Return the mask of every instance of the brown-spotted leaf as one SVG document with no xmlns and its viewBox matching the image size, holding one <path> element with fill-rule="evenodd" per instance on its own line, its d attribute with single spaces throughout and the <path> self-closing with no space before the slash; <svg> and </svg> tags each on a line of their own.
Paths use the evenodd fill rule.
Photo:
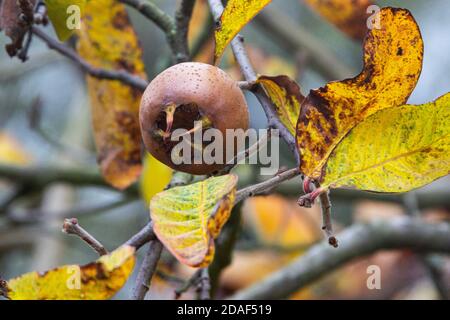
<svg viewBox="0 0 450 320">
<path fill-rule="evenodd" d="M 15 300 L 103 300 L 111 298 L 115 293 L 121 289 L 132 272 L 135 261 L 135 251 L 134 247 L 126 246 L 122 246 L 110 254 L 103 256 L 96 261 L 83 266 L 75 265 L 69 265 L 63 266 L 41 273 L 35 272 L 31 272 L 10 280 L 6 283 L 8 299 Z"/>
<path fill-rule="evenodd" d="M 98 159 L 104 179 L 116 188 L 123 189 L 136 181 L 141 171 L 141 138 L 138 117 L 141 92 L 118 81 L 104 80 L 88 77 L 88 89 L 91 101 L 94 132 L 98 155 Z M 88 1 L 84 9 L 82 29 L 79 33 L 79 43 L 78 48 L 79 54 L 91 64 L 96 67 L 112 70 L 124 70 L 132 74 L 145 78 L 144 66 L 142 60 L 142 53 L 135 33 L 131 25 L 124 5 L 115 0 L 97 0 L 95 1 Z"/>
<path fill-rule="evenodd" d="M 6 36 L 7 36 L 11 39 L 11 43 L 6 45 L 5 48 L 10 57 L 15 56 L 22 47 L 23 40 L 28 30 L 28 26 L 25 22 L 20 19 L 22 12 L 17 2 L 12 0 L 5 0 L 0 2 L 0 30 L 4 31 Z M 33 13 L 33 9 L 35 0 L 31 0 L 27 9 L 27 13 L 30 19 Z"/>
<path fill-rule="evenodd" d="M 370 17 L 367 11 L 368 7 L 374 4 L 372 0 L 303 0 L 309 7 L 349 36 L 355 39 L 360 40 L 364 39 L 367 31 L 367 21 Z"/>
<path fill-rule="evenodd" d="M 379 192 L 406 192 L 425 185 L 443 176 L 447 175 L 450 171 L 450 92 L 435 101 L 424 105 L 405 105 L 382 110 L 369 117 L 350 131 L 335 149 L 328 160 L 321 184 L 322 188 L 330 188 L 347 187 Z"/>
<path fill-rule="evenodd" d="M 369 116 L 382 109 L 405 104 L 416 85 L 421 72 L 423 56 L 423 43 L 419 28 L 410 12 L 405 9 L 383 8 L 380 12 L 381 29 L 373 29 L 368 33 L 364 45 L 364 66 L 362 72 L 354 78 L 329 83 L 324 87 L 311 91 L 301 106 L 300 116 L 297 125 L 297 141 L 301 159 L 301 171 L 307 176 L 314 179 L 320 178 L 325 163 L 333 149 L 352 128 Z"/>
<path fill-rule="evenodd" d="M 280 120 L 294 137 L 296 133 L 296 125 L 299 117 L 301 104 L 305 98 L 301 93 L 300 87 L 298 85 L 295 81 L 286 76 L 282 75 L 273 77 L 269 76 L 259 76 L 256 82 L 261 85 L 271 100 L 277 114 Z"/>
<path fill-rule="evenodd" d="M 150 202 L 150 211 L 152 220 L 154 224 L 154 230 L 159 239 L 170 252 L 181 262 L 192 267 L 205 267 L 211 262 L 214 256 L 214 241 L 218 236 L 222 227 L 229 218 L 234 202 L 237 180 L 237 175 L 225 175 L 218 177 L 213 177 L 200 182 L 185 186 L 173 188 L 155 195 Z"/>
<path fill-rule="evenodd" d="M 215 52 L 215 61 L 217 65 L 220 61 L 219 60 L 227 46 L 243 27 L 248 23 L 273 0 L 229 0 L 224 10 L 220 20 L 220 26 L 216 29 L 215 36 L 216 43 Z"/>
</svg>

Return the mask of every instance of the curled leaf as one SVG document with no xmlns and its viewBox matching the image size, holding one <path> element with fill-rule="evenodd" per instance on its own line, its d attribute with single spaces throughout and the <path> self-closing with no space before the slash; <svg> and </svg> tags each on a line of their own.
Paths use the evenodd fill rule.
<svg viewBox="0 0 450 320">
<path fill-rule="evenodd" d="M 416 85 L 422 68 L 423 52 L 423 43 L 419 28 L 410 12 L 405 9 L 383 8 L 380 12 L 381 29 L 373 29 L 368 33 L 364 46 L 364 69 L 357 77 L 336 82 L 332 82 L 321 88 L 311 91 L 301 106 L 300 116 L 297 125 L 297 141 L 301 158 L 301 170 L 307 177 L 318 179 L 322 174 L 322 169 L 332 151 L 345 135 L 360 122 L 369 116 L 380 110 L 405 104 Z"/>
<path fill-rule="evenodd" d="M 80 27 L 81 19 L 81 15 L 87 0 L 45 0 L 46 5 L 49 18 L 55 30 L 57 36 L 60 41 L 65 41 L 70 38 L 76 29 Z"/>
<path fill-rule="evenodd" d="M 321 187 L 326 188 L 348 187 L 379 192 L 405 192 L 425 185 L 450 172 L 450 92 L 435 101 L 422 105 L 406 105 L 382 110 L 373 115 L 354 128 L 341 142 L 336 148 L 328 160 Z"/>
<path fill-rule="evenodd" d="M 133 269 L 135 261 L 135 248 L 128 246 L 123 246 L 110 254 L 103 256 L 96 261 L 83 266 L 73 265 L 62 266 L 42 273 L 34 272 L 30 272 L 7 282 L 7 294 L 9 299 L 16 300 L 102 300 L 111 298 L 125 284 Z"/>
<path fill-rule="evenodd" d="M 304 0 L 309 7 L 349 36 L 358 40 L 362 40 L 366 34 L 367 30 L 367 21 L 369 17 L 367 10 L 370 6 L 374 4 L 371 0 Z"/>
<path fill-rule="evenodd" d="M 141 171 L 141 138 L 138 117 L 141 92 L 118 81 L 102 80 L 88 77 L 88 89 L 91 101 L 94 132 L 98 153 L 98 159 L 104 179 L 116 188 L 123 189 L 136 181 Z M 86 2 L 83 18 L 82 29 L 79 34 L 79 41 L 78 50 L 80 55 L 95 67 L 113 70 L 124 70 L 130 73 L 145 78 L 144 66 L 142 60 L 142 53 L 135 33 L 130 24 L 125 7 L 116 1 L 112 0 L 98 0 Z"/>
<path fill-rule="evenodd" d="M 300 106 L 305 98 L 301 93 L 300 88 L 295 81 L 286 76 L 285 75 L 272 77 L 268 76 L 261 76 L 255 81 L 261 85 L 271 100 L 277 114 L 280 120 L 294 137 L 296 133 L 296 126 L 300 111 Z"/>
<path fill-rule="evenodd" d="M 234 202 L 237 180 L 237 176 L 233 175 L 222 176 L 210 178 L 203 181 L 186 186 L 169 189 L 154 196 L 150 203 L 150 210 L 155 232 L 159 239 L 172 254 L 181 262 L 192 267 L 205 267 L 211 262 L 214 256 L 214 241 L 218 236 L 222 227 L 229 218 Z"/>
<path fill-rule="evenodd" d="M 7 36 L 11 39 L 11 43 L 6 45 L 5 48 L 9 56 L 14 57 L 22 48 L 24 38 L 29 29 L 29 25 L 32 21 L 33 17 L 33 9 L 35 2 L 35 0 L 23 4 L 22 10 L 17 1 L 9 0 L 4 1 L 0 1 L 0 30 L 4 30 L 6 36 Z M 19 17 L 23 14 L 24 20 Z"/>
<path fill-rule="evenodd" d="M 215 61 L 217 65 L 220 61 L 219 60 L 227 46 L 243 27 L 248 23 L 273 0 L 229 0 L 224 10 L 220 20 L 220 26 L 217 27 L 215 34 L 216 47 L 215 50 Z"/>
</svg>

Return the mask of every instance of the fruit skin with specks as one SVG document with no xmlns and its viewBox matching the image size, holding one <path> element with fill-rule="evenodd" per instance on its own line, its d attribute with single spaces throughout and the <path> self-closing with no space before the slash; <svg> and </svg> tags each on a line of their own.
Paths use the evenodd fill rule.
<svg viewBox="0 0 450 320">
<path fill-rule="evenodd" d="M 226 129 L 240 129 L 247 130 L 249 121 L 248 108 L 243 93 L 235 81 L 222 70 L 214 66 L 201 63 L 188 62 L 175 65 L 159 74 L 149 85 L 143 95 L 140 108 L 140 124 L 144 143 L 147 149 L 155 158 L 176 170 L 198 175 L 210 174 L 225 167 L 226 147 Z M 223 152 L 224 160 L 219 164 L 208 164 L 204 163 L 198 164 L 173 164 L 171 157 L 171 150 L 177 142 L 171 142 L 170 139 L 165 139 L 157 133 L 163 131 L 169 127 L 171 131 L 180 128 L 189 130 L 193 128 L 194 122 L 206 118 L 211 127 L 220 130 L 224 139 Z M 167 125 L 167 108 L 173 104 L 176 108 L 173 114 L 173 122 L 171 127 Z M 240 150 L 234 149 L 234 155 Z"/>
</svg>

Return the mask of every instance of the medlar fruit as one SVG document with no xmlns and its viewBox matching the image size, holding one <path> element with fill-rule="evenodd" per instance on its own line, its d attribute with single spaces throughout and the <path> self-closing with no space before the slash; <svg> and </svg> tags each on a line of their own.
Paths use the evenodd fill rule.
<svg viewBox="0 0 450 320">
<path fill-rule="evenodd" d="M 226 166 L 226 159 L 230 159 L 230 155 L 226 155 L 226 129 L 240 129 L 247 130 L 249 118 L 247 105 L 243 94 L 235 81 L 219 68 L 207 64 L 190 62 L 176 65 L 159 74 L 149 85 L 144 92 L 140 107 L 140 124 L 144 143 L 147 149 L 155 158 L 176 170 L 199 175 L 209 174 L 219 170 Z M 203 156 L 201 163 L 194 163 L 193 156 L 195 148 L 200 148 L 202 153 L 208 144 L 202 141 L 201 145 L 192 144 L 192 161 L 174 163 L 172 157 L 172 149 L 180 142 L 174 141 L 172 134 L 176 129 L 186 129 L 185 134 L 190 136 L 192 142 L 195 134 L 202 130 L 201 135 L 206 129 L 214 128 L 220 131 L 223 138 L 223 157 L 220 161 L 205 163 Z M 231 160 L 235 157 L 238 150 L 233 146 Z"/>
</svg>

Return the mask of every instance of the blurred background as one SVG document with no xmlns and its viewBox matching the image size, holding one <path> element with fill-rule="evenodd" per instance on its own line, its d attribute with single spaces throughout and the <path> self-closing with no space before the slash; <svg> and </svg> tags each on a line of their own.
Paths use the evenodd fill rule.
<svg viewBox="0 0 450 320">
<path fill-rule="evenodd" d="M 9 58 L 3 48 L 8 41 L 2 32 L 0 36 L 0 168 L 0 277 L 8 279 L 33 270 L 44 270 L 63 264 L 82 264 L 97 259 L 96 254 L 77 238 L 62 234 L 61 229 L 63 218 L 77 217 L 81 225 L 111 250 L 124 242 L 149 220 L 146 200 L 156 191 L 154 173 L 147 168 L 146 181 L 136 187 L 137 192 L 120 193 L 104 186 L 78 186 L 71 184 L 44 183 L 31 186 L 24 184 L 19 174 L 15 181 L 2 179 L 2 164 L 67 168 L 76 172 L 97 173 L 95 146 L 93 142 L 89 104 L 84 75 L 71 61 L 50 50 L 38 39 L 34 39 L 29 53 L 30 59 L 25 63 Z M 336 72 L 350 78 L 358 73 L 362 64 L 361 42 L 350 38 L 315 13 L 300 0 L 274 0 L 272 4 L 242 32 L 257 73 L 269 75 L 287 74 L 299 81 L 304 94 L 335 79 Z M 272 196 L 252 198 L 234 209 L 242 212 L 242 225 L 232 264 L 223 274 L 218 296 L 223 297 L 256 282 L 301 254 L 311 245 L 322 238 L 319 208 L 301 209 L 294 202 L 300 192 L 299 180 L 284 183 Z M 361 258 L 333 272 L 318 282 L 299 291 L 291 298 L 304 299 L 438 299 L 442 297 L 423 258 L 408 251 L 392 251 Z M 405 7 L 412 12 L 420 27 L 425 45 L 424 65 L 421 77 L 408 103 L 419 104 L 431 101 L 448 92 L 450 87 L 450 40 L 450 2 L 446 0 L 376 1 L 381 6 Z M 385 219 L 407 214 L 403 204 L 404 197 L 338 190 L 331 193 L 336 230 L 342 229 L 353 223 Z M 142 44 L 147 74 L 150 80 L 169 65 L 170 53 L 162 32 L 130 8 L 129 13 Z M 450 220 L 450 177 L 446 177 L 408 196 L 417 198 L 424 218 L 430 221 Z M 165 251 L 148 299 L 173 299 L 175 290 L 194 271 L 180 265 Z M 198 61 L 211 62 L 213 45 L 211 41 L 212 25 L 203 2 L 199 1 L 192 22 L 190 39 Z M 266 128 L 266 119 L 254 96 L 248 94 L 252 128 Z M 367 265 L 380 265 L 383 285 L 382 290 L 367 290 Z M 321 68 L 311 61 L 311 50 L 323 51 L 337 62 L 332 71 Z M 243 165 L 235 169 L 243 186 L 260 180 L 256 167 Z M 240 79 L 239 70 L 228 50 L 221 66 L 236 79 Z M 176 0 L 154 0 L 156 4 L 168 13 L 174 13 Z M 287 167 L 294 167 L 294 160 L 286 147 L 282 145 L 281 164 Z M 448 257 L 435 256 L 435 262 L 450 275 L 450 263 Z M 130 279 L 116 298 L 127 298 L 135 279 Z M 290 38 L 281 38 L 273 21 L 290 30 Z M 194 298 L 193 292 L 187 292 L 182 298 Z M 35 172 L 36 177 L 45 176 L 47 172 Z M 50 25 L 46 30 L 54 36 Z"/>
</svg>

